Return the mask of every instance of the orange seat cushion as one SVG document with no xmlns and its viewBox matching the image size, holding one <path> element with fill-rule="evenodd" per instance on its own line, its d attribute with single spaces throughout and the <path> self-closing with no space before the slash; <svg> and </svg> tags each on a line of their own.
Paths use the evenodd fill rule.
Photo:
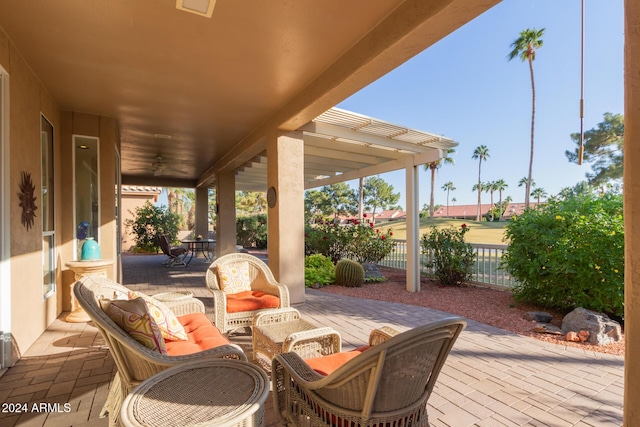
<svg viewBox="0 0 640 427">
<path fill-rule="evenodd" d="M 346 352 L 342 352 L 316 358 L 305 359 L 305 361 L 313 370 L 322 375 L 327 376 L 332 373 L 345 363 L 361 354 L 361 353 L 369 347 L 365 347 Z"/>
<path fill-rule="evenodd" d="M 276 296 L 259 291 L 245 291 L 226 295 L 227 305 L 227 313 L 232 313 L 250 311 L 271 308 L 278 308 L 280 304 L 280 299 Z"/>
<path fill-rule="evenodd" d="M 168 355 L 174 356 L 191 354 L 206 350 L 230 343 L 211 322 L 204 313 L 194 313 L 177 317 L 184 328 L 188 338 L 186 341 L 164 339 Z"/>
</svg>

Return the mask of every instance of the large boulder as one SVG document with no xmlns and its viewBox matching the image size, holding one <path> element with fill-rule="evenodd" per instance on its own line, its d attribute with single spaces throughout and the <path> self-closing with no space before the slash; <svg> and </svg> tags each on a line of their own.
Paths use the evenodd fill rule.
<svg viewBox="0 0 640 427">
<path fill-rule="evenodd" d="M 562 323 L 562 329 L 565 333 L 572 332 L 588 331 L 589 335 L 588 342 L 597 345 L 604 345 L 616 342 L 622 340 L 622 334 L 620 324 L 612 320 L 605 314 L 592 311 L 580 307 L 575 309 L 564 317 Z"/>
<path fill-rule="evenodd" d="M 376 279 L 380 280 L 384 279 L 384 277 L 380 271 L 377 264 L 373 263 L 362 263 L 365 273 L 365 281 L 368 279 Z"/>
</svg>

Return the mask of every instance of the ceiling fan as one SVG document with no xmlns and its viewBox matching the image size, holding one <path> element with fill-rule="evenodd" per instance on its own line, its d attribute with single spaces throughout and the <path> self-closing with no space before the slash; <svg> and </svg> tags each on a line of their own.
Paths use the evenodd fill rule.
<svg viewBox="0 0 640 427">
<path fill-rule="evenodd" d="M 161 176 L 167 167 L 167 164 L 163 161 L 163 157 L 161 155 L 157 155 L 155 159 L 152 163 L 151 165 L 151 169 L 150 169 L 154 176 Z"/>
</svg>

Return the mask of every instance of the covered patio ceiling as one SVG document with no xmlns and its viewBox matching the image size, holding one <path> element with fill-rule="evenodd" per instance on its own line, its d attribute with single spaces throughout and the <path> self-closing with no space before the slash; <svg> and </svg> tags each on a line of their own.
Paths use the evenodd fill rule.
<svg viewBox="0 0 640 427">
<path fill-rule="evenodd" d="M 458 145 L 453 140 L 433 134 L 408 128 L 337 108 L 332 108 L 298 129 L 303 131 L 304 149 L 304 170 L 305 188 L 307 189 L 400 169 L 406 166 L 405 158 L 427 153 L 441 157 L 437 150 L 445 150 Z M 236 189 L 244 191 L 266 191 L 267 179 L 267 156 L 263 153 L 238 168 L 236 174 Z"/>
<path fill-rule="evenodd" d="M 41 80 L 44 87 L 62 110 L 115 118 L 121 138 L 121 167 L 123 184 L 191 187 L 212 185 L 217 172 L 239 171 L 238 188 L 265 189 L 257 177 L 264 166 L 265 139 L 272 134 L 303 129 L 305 133 L 307 185 L 321 185 L 318 175 L 335 179 L 337 175 L 392 161 L 409 152 L 446 146 L 445 140 L 423 140 L 413 131 L 396 135 L 382 122 L 361 123 L 357 117 L 328 109 L 389 72 L 498 3 L 501 0 L 322 0 L 217 0 L 209 18 L 179 9 L 175 0 L 72 0 L 58 1 L 24 0 L 18 1 L 0 0 L 0 50 L 11 51 L 11 66 L 17 71 L 27 63 Z"/>
</svg>

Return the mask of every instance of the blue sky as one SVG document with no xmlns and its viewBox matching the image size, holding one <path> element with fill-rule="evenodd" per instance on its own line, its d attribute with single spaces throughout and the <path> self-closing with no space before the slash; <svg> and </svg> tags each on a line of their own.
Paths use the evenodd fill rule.
<svg viewBox="0 0 640 427">
<path fill-rule="evenodd" d="M 527 175 L 530 143 L 531 98 L 530 74 L 527 64 L 517 59 L 507 61 L 510 45 L 525 28 L 546 28 L 543 47 L 537 52 L 534 68 L 537 95 L 533 181 L 551 195 L 582 180 L 591 169 L 587 163 L 580 166 L 569 163 L 564 152 L 575 148 L 569 134 L 579 131 L 581 0 L 506 0 L 501 3 L 404 64 L 341 103 L 338 107 L 411 128 L 447 136 L 459 143 L 454 156 L 455 165 L 445 165 L 437 171 L 435 203 L 446 204 L 446 193 L 439 187 L 451 180 L 457 189 L 450 196 L 457 198 L 456 205 L 477 203 L 477 194 L 470 189 L 477 181 L 478 161 L 471 158 L 473 150 L 480 145 L 487 145 L 491 157 L 482 164 L 482 181 L 503 179 L 509 184 L 504 196 L 511 195 L 516 203 L 524 201 L 524 187 L 518 187 L 518 180 Z M 584 129 L 589 130 L 601 122 L 605 112 L 623 114 L 623 0 L 585 0 L 585 96 Z M 402 193 L 400 204 L 404 206 L 404 172 L 394 172 L 380 176 Z M 420 170 L 420 207 L 429 201 L 429 175 Z M 489 194 L 483 194 L 483 202 L 489 203 Z"/>
</svg>

